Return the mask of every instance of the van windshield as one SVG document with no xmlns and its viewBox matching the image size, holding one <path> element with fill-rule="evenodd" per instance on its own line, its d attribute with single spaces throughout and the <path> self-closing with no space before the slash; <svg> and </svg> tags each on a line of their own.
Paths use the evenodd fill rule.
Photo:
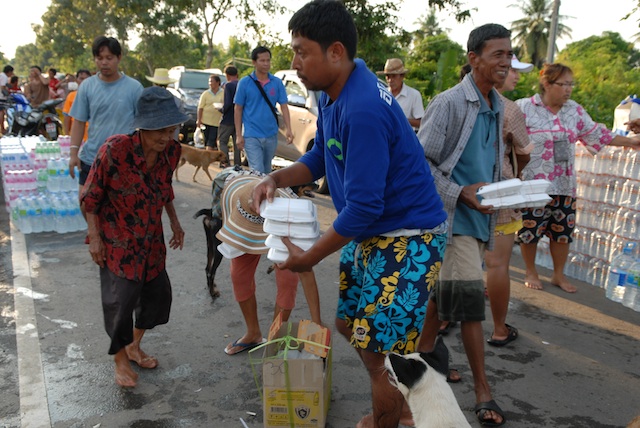
<svg viewBox="0 0 640 428">
<path fill-rule="evenodd" d="M 183 89 L 198 89 L 205 90 L 209 88 L 209 80 L 210 74 L 206 73 L 202 73 L 192 72 L 187 71 L 182 73 L 180 85 Z"/>
</svg>

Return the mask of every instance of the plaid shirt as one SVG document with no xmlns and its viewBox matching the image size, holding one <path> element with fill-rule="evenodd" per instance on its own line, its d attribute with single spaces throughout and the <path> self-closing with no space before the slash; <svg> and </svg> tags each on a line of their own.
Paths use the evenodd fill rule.
<svg viewBox="0 0 640 428">
<path fill-rule="evenodd" d="M 107 258 L 106 267 L 117 276 L 139 282 L 151 280 L 161 273 L 165 268 L 166 251 L 161 218 L 164 206 L 174 199 L 172 184 L 172 174 L 180 158 L 181 148 L 177 141 L 170 144 L 159 155 L 155 167 L 148 169 L 140 141 L 140 134 L 137 132 L 131 135 L 117 135 L 110 137 L 100 149 L 86 181 L 82 194 L 82 199 L 87 211 L 97 215 L 102 239 L 106 248 Z"/>
<path fill-rule="evenodd" d="M 452 237 L 452 231 L 456 206 L 463 187 L 454 182 L 451 178 L 451 174 L 464 150 L 474 127 L 480 107 L 480 100 L 470 73 L 460 83 L 448 90 L 437 95 L 428 105 L 418 133 L 418 137 L 422 145 L 439 193 L 443 201 L 448 217 L 449 229 L 448 233 L 449 241 Z M 501 103 L 496 121 L 498 138 L 493 178 L 493 182 L 500 181 L 502 176 L 502 160 L 504 156 L 504 147 L 502 133 L 503 106 Z M 491 215 L 489 235 L 489 249 L 493 249 L 493 236 L 497 218 L 497 214 Z"/>
</svg>

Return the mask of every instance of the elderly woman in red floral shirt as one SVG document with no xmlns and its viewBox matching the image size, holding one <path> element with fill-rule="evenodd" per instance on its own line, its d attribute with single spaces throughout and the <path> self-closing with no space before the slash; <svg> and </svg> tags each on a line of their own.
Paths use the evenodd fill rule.
<svg viewBox="0 0 640 428">
<path fill-rule="evenodd" d="M 141 350 L 140 342 L 146 330 L 168 322 L 172 299 L 171 285 L 165 267 L 166 252 L 161 216 L 165 208 L 169 218 L 173 235 L 169 242 L 170 247 L 182 249 L 184 236 L 173 205 L 172 174 L 180 158 L 181 146 L 173 139 L 174 131 L 188 117 L 179 111 L 171 94 L 161 87 L 151 87 L 144 90 L 138 102 L 134 125 L 136 131 L 130 135 L 114 135 L 102 146 L 92 167 L 82 193 L 82 201 L 86 207 L 89 239 L 89 251 L 93 259 L 100 267 L 101 289 L 105 328 L 111 339 L 109 354 L 114 355 L 116 383 L 125 387 L 135 387 L 138 376 L 129 363 L 132 361 L 142 368 L 152 369 L 158 366 L 158 361 Z"/>
</svg>

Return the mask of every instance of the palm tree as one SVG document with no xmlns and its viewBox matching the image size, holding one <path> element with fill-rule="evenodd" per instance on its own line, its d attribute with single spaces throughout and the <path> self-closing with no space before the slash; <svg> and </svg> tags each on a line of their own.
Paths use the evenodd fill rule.
<svg viewBox="0 0 640 428">
<path fill-rule="evenodd" d="M 434 7 L 430 7 L 427 15 L 421 15 L 415 23 L 419 25 L 418 29 L 412 33 L 415 42 L 419 42 L 430 36 L 436 36 L 447 32 L 440 27 L 440 22 L 436 15 L 436 10 Z"/>
<path fill-rule="evenodd" d="M 519 7 L 524 17 L 511 23 L 511 28 L 513 35 L 515 47 L 519 49 L 522 56 L 528 59 L 539 68 L 544 64 L 548 48 L 553 9 L 553 0 L 528 0 L 528 3 L 523 0 L 519 5 L 515 4 L 510 5 L 510 7 Z M 571 35 L 572 29 L 561 23 L 562 20 L 569 17 L 560 14 L 558 18 L 557 39 L 567 37 L 571 40 Z"/>
</svg>

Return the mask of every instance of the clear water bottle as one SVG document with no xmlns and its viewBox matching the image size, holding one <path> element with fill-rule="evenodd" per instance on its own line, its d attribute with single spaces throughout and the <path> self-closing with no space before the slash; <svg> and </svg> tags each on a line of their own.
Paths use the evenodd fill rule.
<svg viewBox="0 0 640 428">
<path fill-rule="evenodd" d="M 58 169 L 56 159 L 49 159 L 47 163 L 47 172 L 48 176 L 47 183 L 47 190 L 52 193 L 55 193 L 59 191 Z"/>
<path fill-rule="evenodd" d="M 629 268 L 627 273 L 625 287 L 622 302 L 623 305 L 637 311 L 640 311 L 638 304 L 640 285 L 640 260 L 636 260 Z"/>
<path fill-rule="evenodd" d="M 40 195 L 37 199 L 42 211 L 43 225 L 43 232 L 50 232 L 54 231 L 55 227 L 55 220 L 54 215 L 51 204 L 48 198 L 44 195 Z"/>
<path fill-rule="evenodd" d="M 622 253 L 615 256 L 611 262 L 608 280 L 606 286 L 606 297 L 615 302 L 620 302 L 623 300 L 629 267 L 635 262 L 634 253 L 636 249 L 636 242 L 630 242 L 625 245 Z"/>
<path fill-rule="evenodd" d="M 20 231 L 25 234 L 29 234 L 32 233 L 32 224 L 31 219 L 28 212 L 28 205 L 27 200 L 22 196 L 18 201 L 18 210 L 19 220 L 18 222 Z"/>
<path fill-rule="evenodd" d="M 30 197 L 27 202 L 28 206 L 28 214 L 31 219 L 32 233 L 40 233 L 44 230 L 42 214 L 42 210 L 35 197 Z"/>
</svg>

